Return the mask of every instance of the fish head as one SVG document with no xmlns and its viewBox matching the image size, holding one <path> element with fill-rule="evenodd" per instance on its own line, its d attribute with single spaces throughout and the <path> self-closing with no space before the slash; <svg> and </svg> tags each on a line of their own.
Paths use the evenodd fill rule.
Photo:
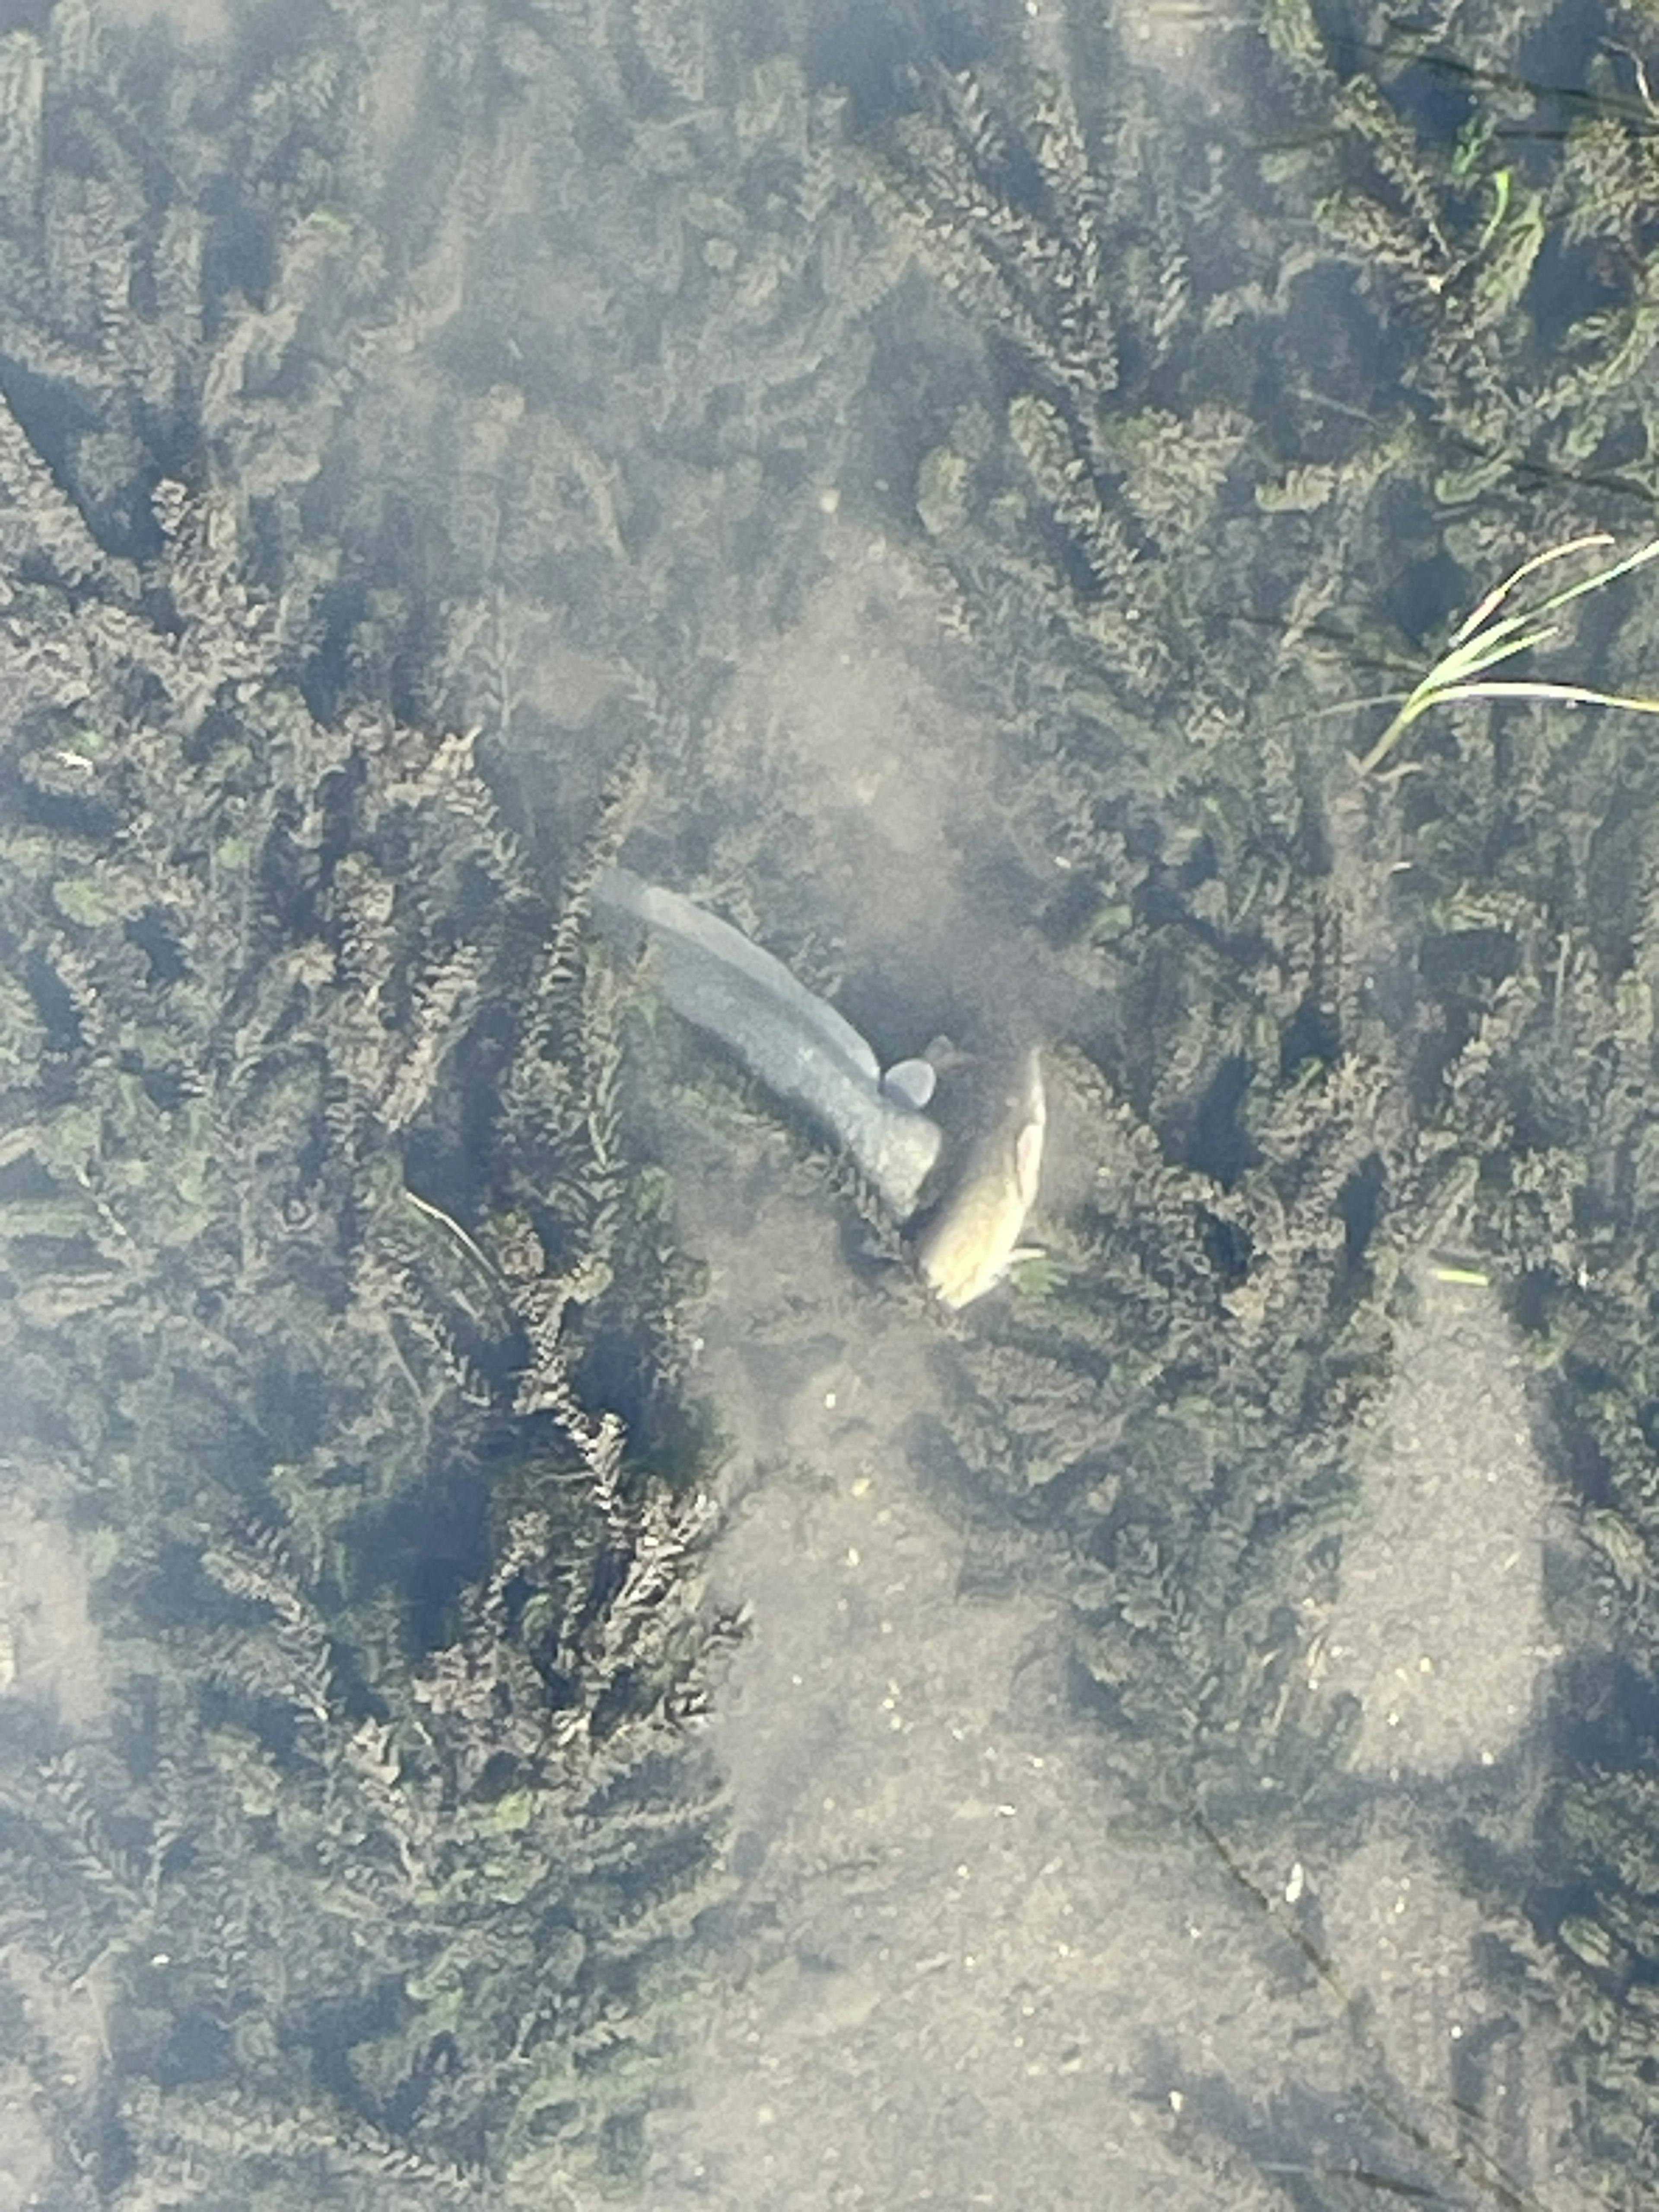
<svg viewBox="0 0 1659 2212">
<path fill-rule="evenodd" d="M 963 1169 L 921 1237 L 917 1255 L 924 1280 L 945 1304 L 957 1310 L 987 1292 L 1000 1280 L 1017 1254 L 1027 1218 L 1038 1196 L 1046 1125 L 1046 1100 L 1040 1053 L 1034 1048 L 1025 1054 L 978 1137 L 967 1146 Z"/>
</svg>

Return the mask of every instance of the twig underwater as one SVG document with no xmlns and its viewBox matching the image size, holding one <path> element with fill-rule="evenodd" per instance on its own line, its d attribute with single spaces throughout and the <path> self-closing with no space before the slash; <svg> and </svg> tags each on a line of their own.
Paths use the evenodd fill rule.
<svg viewBox="0 0 1659 2212">
<path fill-rule="evenodd" d="M 1360 776 L 1374 775 L 1420 718 L 1437 707 L 1475 700 L 1528 699 L 1607 707 L 1639 714 L 1659 714 L 1659 696 L 1611 692 L 1590 686 L 1545 680 L 1491 678 L 1487 672 L 1559 636 L 1559 627 L 1547 618 L 1571 603 L 1602 588 L 1659 558 L 1659 537 L 1552 593 L 1537 604 L 1503 614 L 1498 611 L 1518 586 L 1553 562 L 1615 543 L 1610 532 L 1593 532 L 1561 542 L 1531 556 L 1485 596 L 1456 630 L 1448 648 L 1407 695 L 1381 735 L 1356 764 Z M 1349 702 L 1350 706 L 1389 702 Z"/>
<path fill-rule="evenodd" d="M 1357 2097 L 1400 2141 L 1450 2177 L 1457 2177 L 1506 2212 L 1549 2212 L 1546 2204 L 1508 2165 L 1471 2132 L 1470 2123 L 1482 2124 L 1480 2111 L 1454 2098 L 1450 2108 L 1464 2123 L 1452 2141 L 1415 2118 L 1394 2090 L 1363 2081 L 1356 2085 Z M 1193 1826 L 1231 1881 L 1255 1904 L 1276 1933 L 1299 1951 L 1316 1978 L 1335 2002 L 1357 2047 L 1386 2064 L 1386 2055 L 1375 2036 L 1358 1993 L 1322 1942 L 1264 1888 L 1195 1802 L 1187 1808 Z M 1324 2170 L 1328 2178 L 1347 2180 L 1388 2196 L 1450 2205 L 1455 2200 L 1414 2179 L 1355 2167 Z M 1319 2173 L 1319 2168 L 1264 2161 L 1261 2171 L 1283 2175 Z"/>
</svg>

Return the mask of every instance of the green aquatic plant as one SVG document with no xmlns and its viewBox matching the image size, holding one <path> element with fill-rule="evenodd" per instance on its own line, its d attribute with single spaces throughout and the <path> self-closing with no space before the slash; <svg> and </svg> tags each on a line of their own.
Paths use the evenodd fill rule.
<svg viewBox="0 0 1659 2212">
<path fill-rule="evenodd" d="M 911 526 L 957 630 L 985 646 L 987 711 L 1003 732 L 1016 867 L 1044 938 L 1089 996 L 1085 1048 L 1055 1059 L 1083 1196 L 1062 1227 L 1065 1278 L 1039 1301 L 1010 1300 L 940 1356 L 954 1386 L 932 1449 L 988 1529 L 1063 1531 L 1082 1692 L 1125 1790 L 1178 1819 L 1180 1790 L 1231 1850 L 1255 1836 L 1270 1864 L 1286 1808 L 1340 1820 L 1345 1717 L 1309 1691 L 1295 1622 L 1316 1619 L 1340 1578 L 1354 1452 L 1380 1405 L 1411 1259 L 1442 1253 L 1499 1287 L 1567 1448 L 1560 1474 L 1601 1558 L 1613 1498 L 1620 1567 L 1563 1595 L 1564 1704 L 1647 1711 L 1659 1677 L 1647 1562 L 1659 1558 L 1659 1378 L 1650 1346 L 1659 1147 L 1651 1127 L 1659 943 L 1659 760 L 1589 705 L 1659 713 L 1642 688 L 1535 680 L 1523 663 L 1594 596 L 1622 653 L 1651 665 L 1650 595 L 1607 590 L 1650 562 L 1655 408 L 1651 114 L 1527 84 L 1514 13 L 1459 24 L 1465 97 L 1455 133 L 1429 110 L 1407 57 L 1371 60 L 1368 11 L 1279 0 L 1264 12 L 1272 81 L 1239 49 L 1224 130 L 1199 149 L 1108 21 L 1010 40 L 882 138 L 870 185 L 915 257 L 906 323 L 952 365 L 917 443 Z M 1533 1851 L 1454 1787 L 1413 1808 L 1462 1881 L 1453 1826 L 1483 1837 L 1495 1925 L 1532 1925 L 1527 2033 L 1583 2099 L 1574 2159 L 1620 2205 L 1651 2195 L 1656 2042 L 1644 1996 L 1659 1950 L 1648 1860 L 1613 1871 L 1551 1832 L 1551 1801 L 1613 1802 L 1561 1732 Z M 1316 649 L 1398 660 L 1375 609 L 1411 566 L 1504 577 L 1402 692 L 1363 767 L 1374 785 L 1431 712 L 1468 702 L 1536 701 L 1540 742 L 1461 749 L 1382 808 L 1345 776 Z M 1458 2094 L 1503 2144 L 1508 2093 L 1480 2065 Z M 1506 2158 L 1481 2201 L 1552 2193 L 1524 2157 Z M 1595 289 L 1550 286 L 1560 243 L 1596 246 Z M 1626 1774 L 1651 1760 L 1650 1730 L 1612 1724 Z M 1589 1877 L 1599 1905 L 1560 1933 L 1560 1897 Z M 990 359 L 981 390 L 964 398 L 961 361 L 977 337 Z M 1084 254 L 1115 280 L 1076 313 Z M 1628 1681 L 1596 1667 L 1611 1618 Z M 1474 2185 L 1437 2169 L 1434 2187 L 1463 2203 Z M 1547 549 L 1508 574 L 1516 540 Z"/>
<path fill-rule="evenodd" d="M 0 1338 L 12 1382 L 6 1463 L 15 1510 L 52 1514 L 76 1532 L 108 1710 L 91 1730 L 15 1721 L 0 1788 L 0 1880 L 10 1938 L 48 1984 L 94 1973 L 123 2039 L 121 2077 L 57 2100 L 70 2156 L 106 2127 L 159 2187 L 208 2154 L 248 2191 L 267 2145 L 306 2157 L 320 2191 L 375 2162 L 425 2175 L 441 2202 L 463 2167 L 557 2179 L 632 2130 L 662 2050 L 672 1958 L 714 1875 L 712 1780 L 684 1740 L 722 1630 L 696 1608 L 708 1503 L 671 1452 L 674 1258 L 650 1176 L 628 1173 L 606 981 L 586 954 L 585 887 L 617 832 L 613 803 L 551 898 L 534 884 L 464 736 L 434 736 L 367 710 L 327 723 L 280 678 L 280 649 L 228 504 L 163 482 L 154 500 L 159 550 L 134 573 L 101 555 L 9 412 L 0 418 L 14 544 L 0 567 L 7 629 L 0 930 L 13 955 L 0 1073 Z M 180 2095 L 177 2047 L 204 2053 Z"/>
<path fill-rule="evenodd" d="M 1659 969 L 1647 786 L 1626 828 L 1605 738 L 1515 764 L 1456 759 L 1410 810 L 1336 806 L 1306 649 L 1413 553 L 1495 574 L 1505 532 L 1565 554 L 1651 453 L 1650 143 L 1613 111 L 1518 146 L 1497 17 L 1451 148 L 1297 0 L 1265 11 L 1279 75 L 1251 47 L 1212 115 L 1163 100 L 1097 11 L 944 79 L 860 144 L 841 96 L 782 50 L 750 67 L 683 0 L 624 9 L 346 4 L 316 19 L 253 9 L 234 72 L 151 38 L 133 71 L 84 0 L 0 41 L 0 293 L 15 410 L 0 417 L 8 641 L 0 1235 L 9 1364 L 50 1447 L 19 1452 L 18 1484 L 76 1521 L 115 1668 L 106 1740 L 18 1728 L 19 1786 L 0 1810 L 9 1930 L 64 1988 L 107 1991 L 122 2069 L 87 2093 L 43 2037 L 27 2057 L 72 2203 L 198 2194 L 204 2172 L 261 2204 L 476 2197 L 480 2167 L 538 2203 L 638 2166 L 643 2105 L 672 2023 L 677 1947 L 714 1887 L 711 1780 L 683 1745 L 721 1636 L 695 1607 L 700 1538 L 672 1185 L 641 1154 L 611 981 L 586 956 L 586 900 L 617 819 L 599 794 L 623 750 L 667 759 L 649 830 L 762 916 L 794 913 L 830 842 L 726 706 L 732 668 L 793 621 L 820 568 L 830 486 L 928 569 L 1001 750 L 982 790 L 963 748 L 961 848 L 1085 1009 L 1055 1073 L 1083 1176 L 1042 1287 L 939 1340 L 948 1396 L 933 1456 L 988 1524 L 1070 1595 L 1077 1679 L 1126 1794 L 1273 1849 L 1287 1804 L 1329 1809 L 1352 1716 L 1312 1694 L 1301 1630 L 1334 1585 L 1361 1433 L 1387 1380 L 1401 1262 L 1435 1224 L 1512 1296 L 1621 1571 L 1592 1590 L 1646 1681 L 1659 1678 L 1642 1562 L 1658 1554 L 1648 1261 L 1659 1224 L 1646 995 Z M 1601 1856 L 1565 1819 L 1559 1887 L 1595 1882 L 1559 1947 L 1608 2156 L 1644 2125 L 1655 2039 L 1613 2002 L 1657 1955 L 1649 1856 L 1623 1854 L 1605 1774 L 1581 1776 Z M 1613 568 L 1516 615 L 1516 572 L 1410 696 L 1391 745 L 1436 704 L 1497 696 L 1523 639 Z M 1614 251 L 1570 331 L 1534 333 L 1535 278 L 1556 237 Z M 507 823 L 489 781 L 510 742 L 529 795 Z M 222 484 L 151 496 L 190 453 Z M 1402 375 L 1379 394 L 1359 369 L 1387 348 Z M 1285 684 L 1310 710 L 1261 732 Z"/>
<path fill-rule="evenodd" d="M 1360 775 L 1373 775 L 1422 716 L 1439 708 L 1462 702 L 1522 700 L 1612 708 L 1640 714 L 1659 714 L 1659 697 L 1610 692 L 1589 686 L 1546 680 L 1492 677 L 1489 672 L 1516 657 L 1553 641 L 1561 631 L 1549 618 L 1563 608 L 1647 565 L 1659 555 L 1658 538 L 1536 602 L 1507 613 L 1500 611 L 1511 593 L 1528 578 L 1557 562 L 1614 542 L 1609 533 L 1594 532 L 1555 544 L 1529 557 L 1487 594 L 1458 627 L 1448 648 L 1418 683 L 1358 765 Z"/>
<path fill-rule="evenodd" d="M 748 635 L 775 633 L 819 556 L 825 424 L 852 422 L 870 350 L 860 313 L 897 265 L 848 182 L 841 100 L 781 52 L 751 65 L 677 0 L 613 12 L 442 4 L 421 28 L 380 0 L 306 18 L 256 7 L 220 48 L 121 31 L 70 0 L 0 39 L 0 350 L 16 368 L 1 406 L 0 1343 L 9 1371 L 8 1508 L 72 1523 L 106 1658 L 109 1715 L 88 1733 L 14 1704 L 0 1807 L 0 1899 L 15 1971 L 56 1997 L 90 1973 L 121 2060 L 76 2077 L 46 2033 L 29 2049 L 65 2205 L 226 2191 L 261 2205 L 477 2197 L 584 2203 L 637 2168 L 698 1912 L 720 1893 L 718 1786 L 692 1735 L 732 1624 L 699 1597 L 709 1516 L 672 1188 L 623 1104 L 617 980 L 591 947 L 589 893 L 622 835 L 619 762 L 712 742 L 713 704 Z"/>
</svg>

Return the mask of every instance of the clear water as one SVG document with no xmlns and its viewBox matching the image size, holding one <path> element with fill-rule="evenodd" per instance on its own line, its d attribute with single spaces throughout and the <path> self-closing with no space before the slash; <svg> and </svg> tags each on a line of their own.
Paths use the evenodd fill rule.
<svg viewBox="0 0 1659 2212">
<path fill-rule="evenodd" d="M 1647 1345 L 1653 960 L 1652 576 L 1639 568 L 1543 612 L 1533 654 L 1474 674 L 1619 696 L 1437 698 L 1359 766 L 1486 593 L 1555 547 L 1484 619 L 1533 608 L 1644 541 L 1654 497 L 1649 335 L 1655 129 L 1637 16 L 1584 7 L 1401 23 L 1361 9 L 712 9 L 684 1 L 149 11 L 66 3 L 12 13 L 0 46 L 0 546 L 8 620 L 0 1165 L 10 1509 L 0 1542 L 6 2169 L 17 2205 L 638 2201 L 666 2207 L 1641 2205 L 1652 2169 L 1652 1406 Z M 584 887 L 616 855 L 741 927 L 895 1060 L 937 1062 L 947 1191 L 1028 1048 L 1042 1053 L 1049 1120 L 1030 1255 L 958 1317 L 926 1296 L 905 1237 L 813 1134 L 594 944 Z"/>
</svg>

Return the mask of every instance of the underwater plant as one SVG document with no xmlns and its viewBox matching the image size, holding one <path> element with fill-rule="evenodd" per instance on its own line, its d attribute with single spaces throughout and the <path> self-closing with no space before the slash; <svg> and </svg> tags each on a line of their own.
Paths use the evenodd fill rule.
<svg viewBox="0 0 1659 2212">
<path fill-rule="evenodd" d="M 660 1225 L 649 1178 L 624 1188 L 609 1098 L 616 1058 L 575 920 L 540 901 L 462 738 L 429 738 L 363 713 L 326 727 L 278 680 L 225 511 L 160 487 L 162 553 L 130 585 L 91 545 L 9 416 L 4 427 L 14 526 L 33 534 L 6 574 L 8 816 L 0 922 L 14 950 L 0 1190 L 13 1507 L 65 1518 L 84 1558 L 106 1706 L 79 1732 L 27 1705 L 13 1717 L 0 1824 L 9 1929 L 36 1974 L 98 1978 L 123 2043 L 119 2081 L 75 2084 L 54 2106 L 66 2154 L 184 2174 L 211 2142 L 222 2172 L 279 2154 L 322 2188 L 354 2172 L 541 2169 L 550 2181 L 632 2125 L 659 2039 L 645 1995 L 713 1869 L 712 1787 L 683 1736 L 722 1628 L 694 1609 L 706 1500 L 641 1462 L 653 1432 L 649 1326 L 606 1297 L 605 1272 Z M 619 1328 L 641 1361 L 627 1419 L 590 1397 Z M 69 547 L 90 594 L 78 605 L 63 578 Z"/>
<path fill-rule="evenodd" d="M 1608 658 L 1652 661 L 1651 599 L 1607 589 L 1651 562 L 1656 137 L 1622 50 L 1572 47 L 1584 74 L 1544 82 L 1515 12 L 1405 24 L 1374 9 L 1279 3 L 1190 55 L 1199 101 L 1113 23 L 1045 22 L 956 72 L 922 73 L 913 108 L 875 137 L 871 192 L 910 241 L 945 373 L 915 404 L 910 541 L 982 659 L 986 709 L 1008 734 L 1006 816 L 1040 933 L 1078 980 L 1089 1012 L 1050 1077 L 1085 1159 L 1057 1284 L 943 1355 L 963 1385 L 933 1450 L 996 1541 L 1036 1525 L 1069 1546 L 1080 1688 L 1124 1787 L 1237 1854 L 1284 1816 L 1344 1818 L 1343 1717 L 1305 1696 L 1294 1621 L 1319 1620 L 1338 1579 L 1356 1458 L 1386 1388 L 1412 1266 L 1448 1238 L 1504 1301 L 1587 1551 L 1553 1591 L 1566 1650 L 1528 1851 L 1471 1793 L 1446 1792 L 1437 1850 L 1518 1937 L 1510 1962 L 1577 2097 L 1576 2169 L 1612 2203 L 1643 2203 L 1655 2172 L 1649 1986 L 1659 1945 L 1637 1859 L 1614 1844 L 1651 1741 L 1656 1377 L 1649 1348 L 1659 758 L 1612 708 L 1654 713 L 1644 686 L 1532 680 L 1511 665 L 1594 596 Z M 1335 738 L 1358 665 L 1398 667 L 1446 608 L 1479 602 L 1353 767 Z M 1438 706 L 1513 697 L 1540 709 L 1395 786 L 1401 744 Z M 1462 2201 L 1549 2201 L 1549 2186 L 1506 2157 L 1478 2185 L 1451 2150 L 1419 2184 Z M 1637 547 L 1559 586 L 1557 563 L 1621 543 Z M 1486 589 L 1516 542 L 1546 548 Z"/>
<path fill-rule="evenodd" d="M 10 1698 L 0 1832 L 15 2040 L 62 2202 L 148 2203 L 216 2185 L 244 2202 L 582 2200 L 636 2173 L 698 1911 L 720 1893 L 717 1787 L 690 1736 L 733 1622 L 698 1610 L 703 1504 L 672 1194 L 625 1100 L 614 983 L 587 949 L 593 886 L 629 821 L 618 763 L 646 760 L 650 836 L 821 986 L 801 885 L 844 891 L 776 762 L 727 709 L 733 665 L 799 611 L 832 492 L 927 574 L 1003 746 L 963 848 L 1074 991 L 1073 1030 L 1044 1066 L 1079 1189 L 1042 1290 L 937 1328 L 948 1404 L 918 1453 L 1068 1607 L 1074 1683 L 1113 1780 L 1139 1814 L 1270 1855 L 1302 1820 L 1361 1817 L 1343 1762 L 1354 1712 L 1314 1694 L 1306 1637 L 1333 1589 L 1413 1260 L 1449 1236 L 1508 1302 L 1589 1548 L 1558 1574 L 1564 1708 L 1601 1717 L 1588 1747 L 1558 1730 L 1528 1858 L 1448 1790 L 1435 1848 L 1534 1938 L 1589 2168 L 1635 2204 L 1653 2163 L 1656 1924 L 1648 1803 L 1659 1384 L 1651 1349 L 1659 768 L 1570 702 L 1652 708 L 1639 691 L 1518 683 L 1509 663 L 1654 547 L 1534 601 L 1524 587 L 1652 498 L 1656 135 L 1598 51 L 1571 100 L 1535 81 L 1515 10 L 1429 27 L 1281 0 L 1228 33 L 1212 113 L 1178 100 L 1097 11 L 1019 15 L 945 69 L 924 54 L 867 106 L 842 93 L 798 15 L 762 42 L 686 5 L 256 9 L 217 58 L 64 1 L 0 40 L 0 592 L 3 592 L 0 1203 L 11 1505 L 70 1529 L 106 1670 L 102 1717 L 78 1731 L 43 1695 Z M 1437 706 L 1521 694 L 1546 713 L 1381 799 L 1347 776 L 1329 702 L 1367 661 L 1395 665 L 1522 542 L 1547 548 L 1485 596 L 1365 759 L 1377 771 Z M 77 1990 L 106 2008 L 112 2063 L 77 2076 L 52 2031 Z M 1421 88 L 1453 30 L 1457 52 L 1454 127 Z M 1468 2195 L 1436 2136 L 1412 2190 Z M 1583 283 L 1546 296 L 1564 249 L 1583 249 Z M 1649 642 L 1640 603 L 1612 641 Z"/>
<path fill-rule="evenodd" d="M 477 728 L 398 712 L 380 653 L 405 609 L 336 585 L 343 556 L 318 516 L 289 532 L 338 423 L 343 389 L 318 364 L 356 313 L 356 374 L 386 340 L 353 150 L 374 41 L 253 45 L 237 103 L 209 127 L 181 88 L 220 81 L 214 55 L 111 34 L 72 3 L 0 40 L 0 257 L 7 273 L 0 428 L 0 1281 L 9 1527 L 52 1528 L 88 1617 L 69 1698 L 9 1579 L 0 1832 L 9 2058 L 39 2086 L 27 2156 L 63 2203 L 147 2203 L 212 2185 L 249 2203 L 473 2201 L 488 2179 L 555 2203 L 635 2170 L 697 1911 L 720 1893 L 718 1790 L 694 1734 L 732 1619 L 701 1605 L 704 1437 L 683 1395 L 685 1287 L 661 1176 L 633 1155 L 618 1113 L 615 989 L 590 951 L 586 896 L 622 835 L 628 782 L 604 759 L 567 804 L 557 852 L 534 864 L 479 765 Z M 221 166 L 241 161 L 265 257 L 228 266 L 210 237 Z M 150 161 L 127 122 L 152 68 L 175 86 L 170 162 Z M 65 2038 L 90 2004 L 98 2063 L 69 2063 Z"/>
</svg>

